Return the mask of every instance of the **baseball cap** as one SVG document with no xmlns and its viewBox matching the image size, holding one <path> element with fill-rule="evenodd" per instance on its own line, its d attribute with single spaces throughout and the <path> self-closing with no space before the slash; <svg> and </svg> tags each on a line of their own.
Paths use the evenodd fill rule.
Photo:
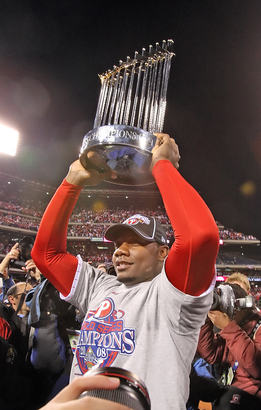
<svg viewBox="0 0 261 410">
<path fill-rule="evenodd" d="M 115 241 L 118 237 L 122 229 L 129 229 L 133 231 L 141 237 L 149 242 L 156 242 L 162 245 L 167 244 L 167 238 L 166 233 L 164 229 L 161 225 L 159 221 L 157 221 L 154 217 L 146 216 L 139 214 L 135 214 L 127 219 L 122 223 L 114 224 L 108 228 L 105 234 L 105 238 L 111 241 Z"/>
</svg>

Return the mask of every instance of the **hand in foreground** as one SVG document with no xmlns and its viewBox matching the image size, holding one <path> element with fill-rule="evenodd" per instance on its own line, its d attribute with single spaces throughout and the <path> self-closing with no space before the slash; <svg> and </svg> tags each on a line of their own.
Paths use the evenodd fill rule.
<svg viewBox="0 0 261 410">
<path fill-rule="evenodd" d="M 213 311 L 209 311 L 208 316 L 209 318 L 216 327 L 221 330 L 227 326 L 230 322 L 231 321 L 227 314 L 220 311 L 214 310 Z"/>
<path fill-rule="evenodd" d="M 98 389 L 106 389 L 111 390 L 115 389 L 119 386 L 120 382 L 118 378 L 112 378 L 105 376 L 89 376 L 85 377 L 79 377 L 75 379 L 66 387 L 53 399 L 39 410 L 102 410 L 131 410 L 129 407 L 107 400 L 87 396 L 79 398 L 81 394 L 87 390 Z"/>
<path fill-rule="evenodd" d="M 110 178 L 115 179 L 117 178 L 117 173 L 111 169 L 101 157 L 97 154 L 93 152 L 86 153 L 86 155 L 96 167 L 102 168 L 105 172 L 99 172 L 95 169 L 91 168 L 87 170 L 81 164 L 80 160 L 77 160 L 70 165 L 69 171 L 66 177 L 66 181 L 72 184 L 84 187 L 85 185 L 92 186 L 99 184 L 102 180 Z"/>
<path fill-rule="evenodd" d="M 160 133 L 156 133 L 154 134 L 157 138 L 156 144 L 152 150 L 152 154 L 151 171 L 153 167 L 159 160 L 165 159 L 170 161 L 174 166 L 177 170 L 179 167 L 179 161 L 181 157 L 180 156 L 178 146 L 175 142 L 175 140 L 171 138 L 168 134 Z"/>
</svg>

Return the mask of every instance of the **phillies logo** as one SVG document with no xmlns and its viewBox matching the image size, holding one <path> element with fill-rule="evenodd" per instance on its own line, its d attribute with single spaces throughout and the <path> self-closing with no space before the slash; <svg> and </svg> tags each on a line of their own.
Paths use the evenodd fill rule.
<svg viewBox="0 0 261 410">
<path fill-rule="evenodd" d="M 83 323 L 82 326 L 76 350 L 76 355 L 79 373 L 76 370 L 76 374 L 83 374 L 94 367 L 111 366 L 118 354 L 131 355 L 135 349 L 135 329 L 125 328 L 123 317 L 124 319 L 125 312 L 121 310 L 116 311 L 114 301 L 110 298 L 106 298 L 95 311 L 90 311 Z"/>
<path fill-rule="evenodd" d="M 102 302 L 102 303 L 93 316 L 95 318 L 101 320 L 103 320 L 110 316 L 113 313 L 114 309 L 114 303 L 112 299 L 110 298 L 109 298 Z"/>
<path fill-rule="evenodd" d="M 139 214 L 135 214 L 137 215 L 132 216 L 125 221 L 124 220 L 123 224 L 134 225 L 138 224 L 139 223 L 143 224 L 144 222 L 147 225 L 151 224 L 150 223 L 150 219 L 147 217 Z"/>
</svg>

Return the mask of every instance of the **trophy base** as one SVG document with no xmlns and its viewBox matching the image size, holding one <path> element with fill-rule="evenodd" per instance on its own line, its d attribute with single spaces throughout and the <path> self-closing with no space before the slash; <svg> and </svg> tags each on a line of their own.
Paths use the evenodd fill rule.
<svg viewBox="0 0 261 410">
<path fill-rule="evenodd" d="M 85 169 L 89 169 L 93 168 L 100 172 L 104 172 L 104 168 L 100 168 L 93 164 L 86 154 L 91 151 L 99 155 L 111 169 L 116 171 L 118 176 L 117 179 L 105 179 L 105 181 L 115 185 L 140 186 L 156 183 L 149 169 L 152 155 L 151 152 L 157 140 L 156 136 L 148 132 L 138 128 L 126 125 L 105 125 L 92 130 L 87 133 L 84 138 L 79 159 Z"/>
</svg>

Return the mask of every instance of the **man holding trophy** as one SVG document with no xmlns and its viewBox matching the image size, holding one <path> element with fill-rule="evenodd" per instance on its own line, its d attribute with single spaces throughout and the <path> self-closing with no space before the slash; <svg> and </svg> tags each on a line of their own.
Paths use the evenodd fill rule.
<svg viewBox="0 0 261 410">
<path fill-rule="evenodd" d="M 212 292 L 215 281 L 215 263 L 219 242 L 218 228 L 209 209 L 197 192 L 178 172 L 180 156 L 178 146 L 170 136 L 161 132 L 154 132 L 155 144 L 140 167 L 133 166 L 129 175 L 123 174 L 124 181 L 137 178 L 139 172 L 147 174 L 146 179 L 156 181 L 175 235 L 175 241 L 169 251 L 165 231 L 154 218 L 144 215 L 134 215 L 122 223 L 111 225 L 105 234 L 105 238 L 115 242 L 113 262 L 117 277 L 111 276 L 83 261 L 80 256 L 75 257 L 66 251 L 66 240 L 69 218 L 83 186 L 95 185 L 104 180 L 116 183 L 121 177 L 119 167 L 110 167 L 110 159 L 94 148 L 82 150 L 80 159 L 73 162 L 67 175 L 48 206 L 42 219 L 32 253 L 32 257 L 42 273 L 59 290 L 66 300 L 77 307 L 83 319 L 81 330 L 71 370 L 71 380 L 86 373 L 92 369 L 103 367 L 118 367 L 134 373 L 140 377 L 148 388 L 152 410 L 170 410 L 185 409 L 189 393 L 189 377 L 192 360 L 196 350 L 199 331 L 212 303 Z M 110 151 L 108 137 L 106 142 L 99 141 L 103 146 L 103 152 Z M 132 148 L 128 143 L 122 148 L 126 160 L 126 148 Z M 113 149 L 122 150 L 114 139 Z"/>
</svg>

